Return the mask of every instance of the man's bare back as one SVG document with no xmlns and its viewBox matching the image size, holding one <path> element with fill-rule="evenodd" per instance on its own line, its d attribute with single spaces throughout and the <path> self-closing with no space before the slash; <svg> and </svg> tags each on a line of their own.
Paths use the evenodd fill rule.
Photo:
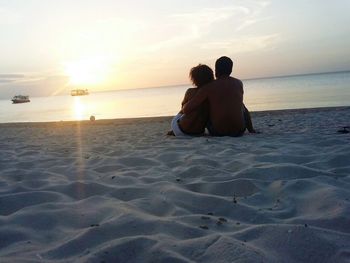
<svg viewBox="0 0 350 263">
<path fill-rule="evenodd" d="M 210 127 L 212 129 L 211 134 L 219 136 L 234 136 L 243 133 L 245 129 L 245 124 L 243 114 L 243 83 L 238 79 L 226 76 L 216 80 L 200 89 L 194 97 L 193 99 L 186 103 L 183 107 L 183 112 L 188 115 L 192 112 L 207 99 L 209 103 L 210 113 Z"/>
</svg>

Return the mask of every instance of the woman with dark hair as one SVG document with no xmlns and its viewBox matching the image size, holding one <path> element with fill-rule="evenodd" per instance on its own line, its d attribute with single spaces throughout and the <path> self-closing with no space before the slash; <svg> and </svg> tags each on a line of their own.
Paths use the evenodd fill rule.
<svg viewBox="0 0 350 263">
<path fill-rule="evenodd" d="M 171 125 L 172 130 L 167 135 L 184 136 L 188 135 L 193 136 L 199 136 L 204 134 L 205 130 L 209 117 L 209 106 L 208 101 L 204 101 L 199 107 L 189 114 L 183 115 L 182 109 L 173 119 Z M 214 80 L 214 75 L 213 71 L 209 66 L 200 64 L 197 66 L 192 68 L 190 72 L 189 76 L 195 88 L 189 88 L 186 92 L 184 98 L 182 102 L 182 106 L 192 99 L 200 88 Z"/>
</svg>

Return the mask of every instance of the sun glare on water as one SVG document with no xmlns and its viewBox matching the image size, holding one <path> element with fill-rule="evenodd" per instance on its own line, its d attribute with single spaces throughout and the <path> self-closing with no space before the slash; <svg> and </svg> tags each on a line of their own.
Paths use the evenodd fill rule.
<svg viewBox="0 0 350 263">
<path fill-rule="evenodd" d="M 102 84 L 106 82 L 109 74 L 111 66 L 108 60 L 104 57 L 87 57 L 89 58 L 84 58 L 72 61 L 65 63 L 64 68 L 65 68 L 65 72 L 68 76 L 70 80 L 70 84 L 74 86 L 84 86 L 82 85 L 89 86 L 98 85 Z"/>
<path fill-rule="evenodd" d="M 78 97 L 74 97 L 74 116 L 76 120 L 83 120 L 84 117 L 85 107 L 81 100 L 82 99 Z"/>
</svg>

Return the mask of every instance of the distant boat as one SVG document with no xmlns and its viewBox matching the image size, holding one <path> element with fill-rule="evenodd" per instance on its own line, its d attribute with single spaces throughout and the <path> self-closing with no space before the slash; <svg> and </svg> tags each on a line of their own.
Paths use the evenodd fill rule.
<svg viewBox="0 0 350 263">
<path fill-rule="evenodd" d="M 14 103 L 12 104 L 24 103 L 26 103 L 30 102 L 29 97 L 30 96 L 19 95 L 17 95 L 13 97 L 11 101 Z"/>
<path fill-rule="evenodd" d="M 89 93 L 87 89 L 73 89 L 75 90 L 71 90 L 71 96 L 80 96 L 89 95 Z"/>
</svg>

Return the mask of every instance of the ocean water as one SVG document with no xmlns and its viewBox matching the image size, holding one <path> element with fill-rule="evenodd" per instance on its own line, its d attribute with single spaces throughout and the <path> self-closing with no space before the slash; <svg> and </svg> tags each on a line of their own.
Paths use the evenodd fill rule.
<svg viewBox="0 0 350 263">
<path fill-rule="evenodd" d="M 91 93 L 87 96 L 77 97 L 70 96 L 32 97 L 30 103 L 20 104 L 12 104 L 11 100 L 0 100 L 0 123 L 13 122 L 33 122 L 79 120 L 88 120 L 92 114 L 97 119 L 126 118 L 139 117 L 168 116 L 175 115 L 180 109 L 181 102 L 186 89 L 191 86 L 181 86 L 153 88 Z M 340 106 L 350 106 L 350 72 L 339 72 L 337 73 L 330 73 L 268 78 L 249 80 L 244 80 L 244 102 L 250 111 L 325 107 Z"/>
</svg>

